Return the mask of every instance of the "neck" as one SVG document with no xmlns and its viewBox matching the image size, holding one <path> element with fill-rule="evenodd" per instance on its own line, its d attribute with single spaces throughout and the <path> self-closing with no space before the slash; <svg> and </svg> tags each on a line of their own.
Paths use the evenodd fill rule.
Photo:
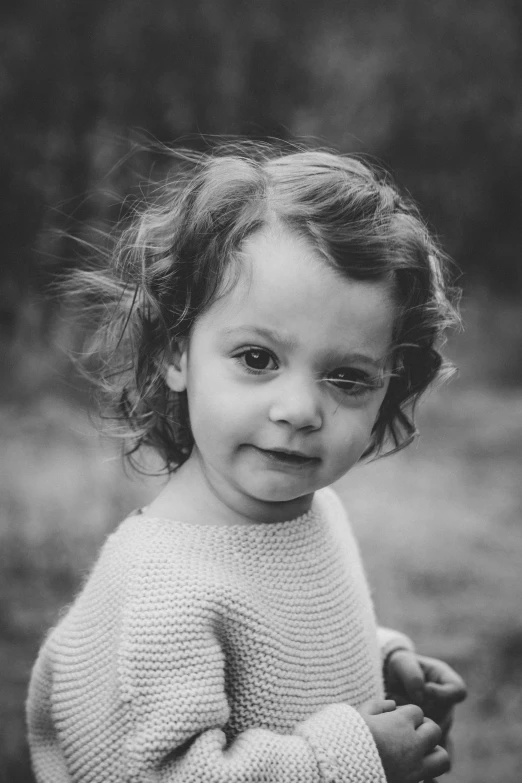
<svg viewBox="0 0 522 783">
<path fill-rule="evenodd" d="M 148 513 L 152 516 L 158 516 L 196 524 L 232 525 L 267 524 L 286 521 L 302 515 L 309 511 L 314 493 L 287 501 L 270 502 L 246 496 L 234 487 L 225 484 L 210 471 L 204 471 L 195 452 L 172 476 L 156 498 L 148 507 Z"/>
</svg>

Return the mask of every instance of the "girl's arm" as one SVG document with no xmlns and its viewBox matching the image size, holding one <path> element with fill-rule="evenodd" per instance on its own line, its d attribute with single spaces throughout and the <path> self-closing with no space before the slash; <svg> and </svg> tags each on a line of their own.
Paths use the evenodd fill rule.
<svg viewBox="0 0 522 783">
<path fill-rule="evenodd" d="M 177 627 L 171 627 L 166 639 L 164 626 L 159 622 L 155 630 L 164 640 L 163 648 L 154 637 L 153 629 L 136 649 L 126 651 L 120 677 L 124 694 L 128 698 L 129 726 L 125 744 L 126 763 L 130 781 L 190 783 L 216 781 L 222 783 L 263 782 L 335 783 L 385 783 L 385 777 L 377 748 L 366 722 L 355 708 L 343 703 L 326 706 L 285 734 L 260 727 L 249 728 L 228 742 L 226 733 L 230 710 L 226 692 L 227 660 L 216 619 L 208 605 L 193 603 L 187 595 L 184 612 L 177 611 Z M 269 701 L 273 695 L 267 691 L 265 697 Z"/>
<path fill-rule="evenodd" d="M 231 709 L 228 697 L 231 673 L 219 591 L 210 579 L 207 588 L 195 592 L 190 569 L 198 567 L 206 579 L 206 568 L 189 564 L 181 574 L 182 560 L 173 562 L 171 551 L 153 561 L 146 554 L 148 540 L 117 534 L 109 540 L 87 584 L 63 620 L 46 641 L 34 670 L 28 702 L 29 738 L 38 783 L 92 783 L 101 779 L 117 783 L 195 783 L 201 782 L 300 783 L 386 783 L 377 746 L 362 715 L 346 703 L 326 705 L 285 733 L 257 725 L 228 738 Z M 255 724 L 255 705 L 245 724 Z M 157 551 L 162 552 L 162 543 L 149 536 Z M 259 701 L 270 701 L 274 695 L 267 691 Z"/>
</svg>

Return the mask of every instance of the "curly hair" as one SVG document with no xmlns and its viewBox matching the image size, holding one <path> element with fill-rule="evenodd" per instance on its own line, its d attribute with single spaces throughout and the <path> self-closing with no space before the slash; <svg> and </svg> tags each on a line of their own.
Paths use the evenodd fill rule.
<svg viewBox="0 0 522 783">
<path fill-rule="evenodd" d="M 143 445 L 152 446 L 160 455 L 168 472 L 174 471 L 189 457 L 193 443 L 186 394 L 171 391 L 163 376 L 176 341 L 189 335 L 194 322 L 236 278 L 228 273 L 238 269 L 238 253 L 246 238 L 275 220 L 308 240 L 328 265 L 351 279 L 363 281 L 393 280 L 398 313 L 394 327 L 393 373 L 364 456 L 382 456 L 385 443 L 392 444 L 389 454 L 409 444 L 415 436 L 414 412 L 419 397 L 436 378 L 448 376 L 453 371 L 439 353 L 445 328 L 458 323 L 457 292 L 447 285 L 447 260 L 428 231 L 415 206 L 398 192 L 387 176 L 358 157 L 319 150 L 248 142 L 220 145 L 208 153 L 172 149 L 172 173 L 151 198 L 137 209 L 129 225 L 122 229 L 106 269 L 77 273 L 75 285 L 101 305 L 89 350 L 98 356 L 97 378 L 109 396 L 114 417 L 124 423 L 130 458 Z"/>
</svg>

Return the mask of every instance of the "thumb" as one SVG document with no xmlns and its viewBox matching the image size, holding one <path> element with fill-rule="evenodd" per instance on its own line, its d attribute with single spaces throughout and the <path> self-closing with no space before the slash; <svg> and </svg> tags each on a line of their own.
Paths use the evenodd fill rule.
<svg viewBox="0 0 522 783">
<path fill-rule="evenodd" d="M 375 699 L 364 703 L 359 709 L 359 712 L 364 715 L 378 715 L 386 712 L 390 712 L 396 710 L 396 701 L 389 699 Z"/>
<path fill-rule="evenodd" d="M 467 692 L 466 687 L 462 681 L 462 684 L 451 682 L 444 683 L 426 682 L 425 685 L 425 693 L 435 699 L 442 704 L 446 704 L 449 706 L 456 704 L 462 701 L 466 698 Z"/>
<path fill-rule="evenodd" d="M 394 655 L 393 663 L 396 677 L 400 680 L 408 698 L 414 703 L 421 706 L 424 700 L 424 693 L 425 681 L 424 672 L 415 654 L 409 651 L 403 651 L 399 650 Z"/>
</svg>

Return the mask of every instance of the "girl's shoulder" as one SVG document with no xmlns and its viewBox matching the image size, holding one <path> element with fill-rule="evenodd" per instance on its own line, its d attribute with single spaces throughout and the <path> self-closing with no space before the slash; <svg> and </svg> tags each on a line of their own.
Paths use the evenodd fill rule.
<svg viewBox="0 0 522 783">
<path fill-rule="evenodd" d="M 327 520 L 346 524 L 348 520 L 347 511 L 338 494 L 331 486 L 327 486 L 316 492 L 314 501 L 319 511 Z"/>
<path fill-rule="evenodd" d="M 208 553 L 215 552 L 211 534 L 211 526 L 195 526 L 178 520 L 149 516 L 146 511 L 137 510 L 123 520 L 107 540 L 100 554 L 100 558 L 118 559 L 124 561 L 126 569 L 152 569 L 167 563 L 170 571 L 185 570 L 194 562 L 206 557 Z"/>
<path fill-rule="evenodd" d="M 91 570 L 71 604 L 63 611 L 60 621 L 51 634 L 51 646 L 56 649 L 70 644 L 70 638 L 90 638 L 92 617 L 96 618 L 95 627 L 104 635 L 125 638 L 129 627 L 145 628 L 146 621 L 159 628 L 172 623 L 176 616 L 201 616 L 202 612 L 214 614 L 230 577 L 218 559 L 213 561 L 207 554 L 211 546 L 200 547 L 185 525 L 166 520 L 150 518 L 141 513 L 134 513 L 121 522 L 105 541 Z"/>
</svg>

